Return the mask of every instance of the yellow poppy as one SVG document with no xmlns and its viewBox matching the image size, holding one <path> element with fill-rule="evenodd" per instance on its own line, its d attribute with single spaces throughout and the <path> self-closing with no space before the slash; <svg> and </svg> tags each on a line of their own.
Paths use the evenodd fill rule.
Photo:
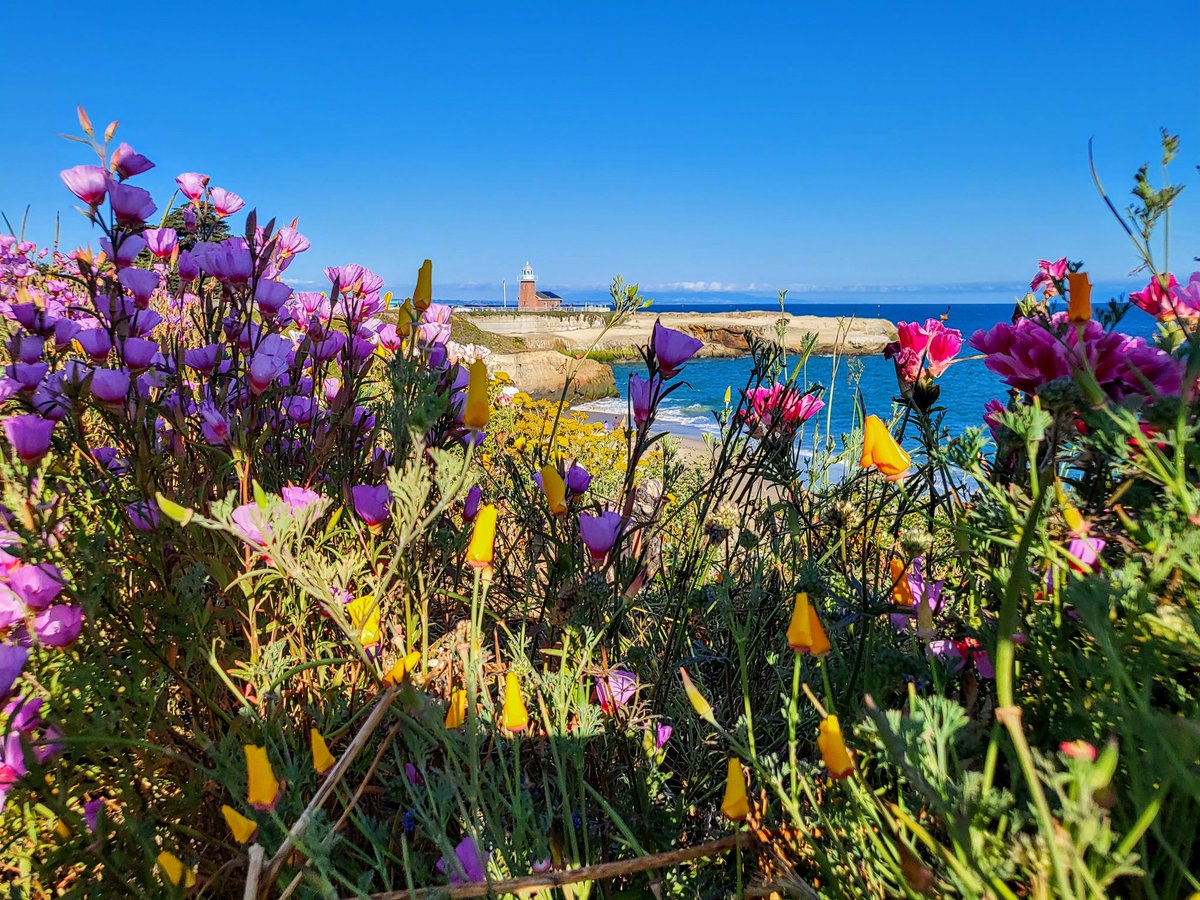
<svg viewBox="0 0 1200 900">
<path fill-rule="evenodd" d="M 549 463 L 541 468 L 540 472 L 543 491 L 547 499 L 551 514 L 555 516 L 562 515 L 567 511 L 566 492 L 565 482 L 560 474 L 556 465 Z"/>
<path fill-rule="evenodd" d="M 472 536 L 466 554 L 466 561 L 469 565 L 482 568 L 488 568 L 492 565 L 494 553 L 494 544 L 497 515 L 497 510 L 494 505 L 488 504 L 479 508 L 473 526 Z"/>
<path fill-rule="evenodd" d="M 845 744 L 838 719 L 836 715 L 828 715 L 819 725 L 818 746 L 825 765 L 833 779 L 838 780 L 846 778 L 853 772 L 854 766 L 849 752 Z"/>
<path fill-rule="evenodd" d="M 465 426 L 472 429 L 481 430 L 487 426 L 490 414 L 490 405 L 488 391 L 488 369 L 484 360 L 477 360 L 469 366 L 469 378 L 462 420 Z"/>
<path fill-rule="evenodd" d="M 467 707 L 467 692 L 463 689 L 453 691 L 447 710 L 444 722 L 446 728 L 452 730 L 459 728 L 465 722 Z"/>
<path fill-rule="evenodd" d="M 380 639 L 381 618 L 379 605 L 372 594 L 367 594 L 350 602 L 347 606 L 347 611 L 350 617 L 353 628 L 358 632 L 357 636 L 361 644 L 365 647 L 370 647 L 378 643 Z"/>
<path fill-rule="evenodd" d="M 503 706 L 502 713 L 502 724 L 507 730 L 515 732 L 523 730 L 529 723 L 529 715 L 522 696 L 519 680 L 515 673 L 510 672 L 506 674 Z"/>
<path fill-rule="evenodd" d="M 157 864 L 165 879 L 171 884 L 177 886 L 181 885 L 187 888 L 193 887 L 196 882 L 195 870 L 184 866 L 182 862 L 173 854 L 167 851 L 162 851 L 157 858 Z"/>
<path fill-rule="evenodd" d="M 415 650 L 408 654 L 398 657 L 394 664 L 384 677 L 385 684 L 391 685 L 400 683 L 410 673 L 416 670 L 420 663 L 421 656 L 420 651 Z"/>
<path fill-rule="evenodd" d="M 334 765 L 337 760 L 331 753 L 323 736 L 316 728 L 310 728 L 310 738 L 313 766 L 318 775 L 324 776 Z"/>
<path fill-rule="evenodd" d="M 247 803 L 254 808 L 266 810 L 272 809 L 278 801 L 280 793 L 280 784 L 273 772 L 265 747 L 246 744 L 244 748 L 247 771 L 248 790 Z"/>
<path fill-rule="evenodd" d="M 240 844 L 244 844 L 251 840 L 255 834 L 258 827 L 255 821 L 243 815 L 228 805 L 222 805 L 221 812 L 235 840 Z"/>
<path fill-rule="evenodd" d="M 746 818 L 749 812 L 749 806 L 744 775 L 740 760 L 731 756 L 728 761 L 728 768 L 727 781 L 721 811 L 728 818 L 734 821 L 738 821 Z"/>
<path fill-rule="evenodd" d="M 419 310 L 423 311 L 431 305 L 432 299 L 432 260 L 426 259 L 423 263 L 418 273 L 417 280 L 412 299 L 414 307 Z"/>
<path fill-rule="evenodd" d="M 882 420 L 871 414 L 865 421 L 862 455 L 859 463 L 862 468 L 874 467 L 891 481 L 898 480 L 906 474 L 911 462 L 909 454 L 903 450 L 895 440 Z"/>
<path fill-rule="evenodd" d="M 793 613 L 787 632 L 787 639 L 792 649 L 798 653 L 808 652 L 816 656 L 822 656 L 830 652 L 831 646 L 815 609 L 809 601 L 807 593 L 801 592 L 796 595 Z"/>
<path fill-rule="evenodd" d="M 901 560 L 893 558 L 889 563 L 889 570 L 893 586 L 891 593 L 892 600 L 895 605 L 905 607 L 915 606 L 916 601 L 906 575 L 906 567 Z"/>
</svg>

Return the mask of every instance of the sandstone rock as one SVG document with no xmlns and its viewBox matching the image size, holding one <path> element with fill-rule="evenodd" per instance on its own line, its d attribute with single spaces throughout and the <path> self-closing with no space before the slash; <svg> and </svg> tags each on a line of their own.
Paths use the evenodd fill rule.
<svg viewBox="0 0 1200 900">
<path fill-rule="evenodd" d="M 557 398 L 561 392 L 571 360 L 556 350 L 530 350 L 516 353 L 494 354 L 487 360 L 493 371 L 506 373 L 516 387 L 538 398 Z M 592 360 L 578 361 L 576 373 L 566 399 L 576 402 L 617 395 L 613 370 L 606 364 Z"/>
</svg>

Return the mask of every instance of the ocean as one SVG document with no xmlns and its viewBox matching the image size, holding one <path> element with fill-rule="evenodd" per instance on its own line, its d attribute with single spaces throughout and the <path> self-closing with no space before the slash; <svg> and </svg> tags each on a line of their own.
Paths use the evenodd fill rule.
<svg viewBox="0 0 1200 900">
<path fill-rule="evenodd" d="M 822 386 L 827 406 L 813 421 L 820 434 L 837 437 L 852 430 L 854 391 L 861 393 L 867 412 L 889 418 L 898 389 L 893 363 L 880 355 L 860 357 L 810 357 L 799 378 L 802 383 Z M 665 429 L 687 435 L 717 434 L 715 412 L 723 407 L 727 387 L 732 389 L 733 404 L 751 376 L 752 364 L 749 358 L 692 360 L 677 377 L 683 384 L 661 406 L 657 421 Z M 976 331 L 1011 319 L 1014 303 L 819 303 L 799 302 L 786 304 L 788 313 L 830 316 L 884 317 L 892 321 L 921 321 L 947 314 L 946 325 L 963 331 L 964 345 L 959 358 L 977 355 L 965 342 Z M 985 404 L 992 399 L 1006 399 L 1008 387 L 988 370 L 981 359 L 966 359 L 952 365 L 938 381 L 942 391 L 936 405 L 944 410 L 943 424 L 952 436 L 961 434 L 967 427 L 980 425 Z M 643 363 L 613 365 L 620 396 L 581 404 L 576 407 L 592 414 L 616 420 L 626 416 L 629 375 L 645 371 Z M 1152 336 L 1155 321 L 1135 308 L 1120 322 L 1123 332 Z M 655 302 L 654 311 L 717 311 L 713 306 Z M 761 302 L 723 306 L 721 312 L 732 308 L 761 309 L 771 307 Z M 799 358 L 789 354 L 789 365 L 794 367 Z"/>
</svg>

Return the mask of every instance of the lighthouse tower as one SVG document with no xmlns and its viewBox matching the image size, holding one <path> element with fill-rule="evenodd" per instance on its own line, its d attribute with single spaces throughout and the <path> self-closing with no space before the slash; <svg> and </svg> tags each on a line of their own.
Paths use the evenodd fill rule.
<svg viewBox="0 0 1200 900">
<path fill-rule="evenodd" d="M 520 282 L 518 301 L 518 309 L 527 310 L 535 310 L 541 308 L 537 297 L 536 280 L 531 264 L 527 261 L 522 271 Z"/>
</svg>

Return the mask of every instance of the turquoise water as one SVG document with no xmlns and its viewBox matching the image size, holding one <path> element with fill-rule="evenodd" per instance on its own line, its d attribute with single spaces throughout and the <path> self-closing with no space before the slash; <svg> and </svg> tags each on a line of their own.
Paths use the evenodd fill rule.
<svg viewBox="0 0 1200 900">
<path fill-rule="evenodd" d="M 861 393 L 867 412 L 889 418 L 898 389 L 893 362 L 877 356 L 838 359 L 836 376 L 833 371 L 835 360 L 829 357 L 810 357 L 800 379 L 810 385 L 822 385 L 829 412 L 822 410 L 819 417 L 822 432 L 837 436 L 852 430 L 854 390 Z M 697 360 L 689 363 L 677 377 L 685 384 L 664 402 L 657 419 L 663 428 L 682 433 L 717 433 L 714 412 L 723 406 L 726 389 L 732 386 L 733 404 L 738 404 L 739 389 L 746 387 L 753 365 L 749 358 Z M 980 425 L 985 404 L 992 399 L 1006 399 L 1007 387 L 978 360 L 967 359 L 951 366 L 938 381 L 942 390 L 937 405 L 945 410 L 944 425 L 953 436 L 974 425 Z M 894 304 L 861 309 L 809 304 L 790 306 L 788 312 L 821 315 L 868 315 L 885 317 L 893 321 L 921 321 L 950 311 L 947 325 L 962 330 L 965 342 L 975 330 L 1011 319 L 1013 305 L 1009 304 Z M 620 397 L 591 402 L 578 407 L 594 414 L 621 419 L 627 412 L 627 387 L 630 374 L 645 372 L 643 363 L 614 365 Z M 1122 323 L 1122 331 L 1149 336 L 1153 320 L 1135 310 Z M 976 355 L 965 343 L 959 358 Z M 793 367 L 799 358 L 791 357 Z"/>
</svg>

